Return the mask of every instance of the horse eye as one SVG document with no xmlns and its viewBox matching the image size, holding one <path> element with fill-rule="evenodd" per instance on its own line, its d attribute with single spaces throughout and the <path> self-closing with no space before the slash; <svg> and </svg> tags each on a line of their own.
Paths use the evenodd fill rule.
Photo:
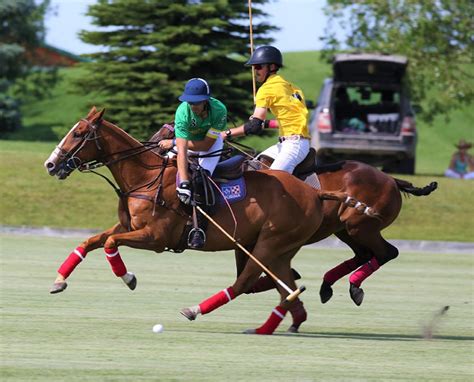
<svg viewBox="0 0 474 382">
<path fill-rule="evenodd" d="M 75 131 L 73 133 L 73 137 L 76 138 L 82 137 L 81 136 L 81 134 L 79 132 Z"/>
</svg>

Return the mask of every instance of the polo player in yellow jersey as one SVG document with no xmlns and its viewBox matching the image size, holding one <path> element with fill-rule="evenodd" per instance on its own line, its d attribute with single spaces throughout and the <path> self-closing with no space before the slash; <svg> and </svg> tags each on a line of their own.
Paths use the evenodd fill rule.
<svg viewBox="0 0 474 382">
<path fill-rule="evenodd" d="M 270 168 L 285 171 L 292 173 L 295 167 L 305 159 L 310 150 L 310 137 L 308 129 L 308 111 L 306 107 L 303 93 L 300 89 L 284 79 L 277 71 L 283 66 L 282 54 L 278 49 L 272 46 L 261 46 L 255 50 L 246 65 L 254 68 L 258 82 L 262 84 L 256 93 L 254 113 L 244 125 L 226 131 L 221 134 L 224 139 L 234 136 L 257 134 L 263 130 L 268 109 L 276 117 L 279 127 L 279 142 L 265 150 L 261 155 L 266 155 L 275 159 Z"/>
<path fill-rule="evenodd" d="M 221 132 L 222 139 L 252 134 L 257 134 L 267 127 L 265 121 L 269 109 L 276 118 L 279 126 L 279 142 L 265 150 L 259 155 L 266 155 L 274 159 L 270 169 L 287 171 L 291 174 L 297 165 L 303 161 L 309 152 L 310 146 L 310 137 L 308 129 L 308 111 L 306 107 L 303 92 L 297 87 L 287 81 L 276 72 L 283 66 L 282 54 L 278 49 L 272 46 L 261 46 L 254 51 L 246 66 L 253 66 L 257 81 L 262 84 L 256 93 L 254 113 L 244 125 Z M 307 314 L 300 299 L 296 299 L 289 310 L 293 318 L 293 322 L 289 329 L 290 332 L 297 332 L 299 327 L 307 318 Z M 262 276 L 254 285 L 250 293 L 261 292 L 275 287 L 273 280 L 267 276 Z M 295 278 L 299 276 L 295 270 Z"/>
</svg>

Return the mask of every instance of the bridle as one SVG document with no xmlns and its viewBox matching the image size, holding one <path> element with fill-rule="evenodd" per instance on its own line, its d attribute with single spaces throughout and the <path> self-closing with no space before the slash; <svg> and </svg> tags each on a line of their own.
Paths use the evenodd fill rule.
<svg viewBox="0 0 474 382">
<path fill-rule="evenodd" d="M 136 147 L 108 154 L 107 155 L 103 154 L 100 159 L 95 159 L 88 161 L 82 161 L 77 155 L 84 147 L 87 142 L 94 141 L 99 152 L 104 152 L 99 142 L 100 135 L 98 135 L 98 131 L 102 124 L 102 119 L 101 119 L 94 123 L 82 117 L 79 121 L 85 123 L 89 129 L 80 142 L 77 143 L 76 147 L 68 151 L 58 146 L 57 147 L 60 152 L 59 157 L 66 162 L 66 165 L 71 171 L 76 169 L 81 172 L 88 172 L 104 166 L 109 166 L 118 162 L 154 149 L 158 146 L 158 142 L 144 142 L 143 146 Z M 117 157 L 114 159 L 107 159 L 112 157 Z M 162 165 L 156 166 L 161 168 Z M 167 167 L 167 160 L 165 165 Z"/>
<path fill-rule="evenodd" d="M 56 148 L 59 151 L 58 156 L 59 158 L 71 172 L 76 169 L 82 171 L 83 162 L 77 155 L 84 147 L 88 141 L 94 141 L 99 151 L 103 151 L 98 141 L 99 137 L 97 133 L 98 127 L 100 126 L 100 122 L 94 124 L 83 117 L 80 121 L 86 123 L 89 129 L 80 142 L 78 142 L 74 148 L 68 151 L 64 150 L 63 148 L 58 145 Z"/>
</svg>

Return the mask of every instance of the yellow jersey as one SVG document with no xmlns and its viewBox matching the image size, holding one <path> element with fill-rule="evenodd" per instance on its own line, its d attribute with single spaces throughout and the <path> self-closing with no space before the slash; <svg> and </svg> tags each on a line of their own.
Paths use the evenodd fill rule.
<svg viewBox="0 0 474 382">
<path fill-rule="evenodd" d="M 306 107 L 303 92 L 297 87 L 287 81 L 278 74 L 273 74 L 268 78 L 258 90 L 256 96 L 256 106 L 269 109 L 279 122 L 279 136 L 300 135 L 310 139 L 308 128 L 308 111 Z"/>
</svg>

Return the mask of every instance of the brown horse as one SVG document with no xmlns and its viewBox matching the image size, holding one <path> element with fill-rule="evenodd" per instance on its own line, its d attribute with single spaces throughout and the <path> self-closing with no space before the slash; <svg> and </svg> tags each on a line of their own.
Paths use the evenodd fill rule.
<svg viewBox="0 0 474 382">
<path fill-rule="evenodd" d="M 176 161 L 150 151 L 150 146 L 142 144 L 113 124 L 103 119 L 103 113 L 93 108 L 85 118 L 76 123 L 45 162 L 45 166 L 49 174 L 64 180 L 75 169 L 85 171 L 104 165 L 109 168 L 118 187 L 119 200 L 119 222 L 111 228 L 86 240 L 72 252 L 59 269 L 57 278 L 50 293 L 62 292 L 66 287 L 66 279 L 91 250 L 103 247 L 115 275 L 122 278 L 132 290 L 136 285 L 136 277 L 126 269 L 117 248 L 122 245 L 161 252 L 167 249 L 178 248 L 189 214 L 176 196 Z M 304 244 L 312 240 L 321 225 L 323 200 L 335 200 L 339 206 L 354 205 L 354 200 L 343 192 L 324 192 L 315 190 L 289 174 L 279 171 L 254 171 L 243 174 L 248 192 L 245 199 L 235 203 L 234 214 L 238 223 L 235 227 L 228 208 L 218 207 L 213 218 L 226 232 L 235 232 L 235 238 L 243 247 L 252 248 L 252 254 L 283 282 L 289 288 L 278 287 L 283 303 L 276 307 L 265 324 L 251 332 L 271 335 L 283 318 L 288 306 L 284 302 L 289 290 L 297 290 L 290 266 L 292 258 Z M 184 309 L 182 313 L 192 321 L 199 314 L 206 314 L 228 302 L 250 289 L 259 278 L 262 269 L 253 261 L 248 261 L 243 267 L 233 285 L 193 307 Z M 216 251 L 233 249 L 235 244 L 212 225 L 208 228 L 208 238 L 203 251 Z M 378 216 L 370 207 L 365 213 Z M 351 213 L 344 209 L 343 216 L 348 217 Z M 352 213 L 361 214 L 357 209 L 351 209 Z"/>
<path fill-rule="evenodd" d="M 329 270 L 324 276 L 320 291 L 321 303 L 325 303 L 333 296 L 332 285 L 341 278 L 352 272 L 349 289 L 350 295 L 355 304 L 359 305 L 363 302 L 364 292 L 360 287 L 362 282 L 380 267 L 398 256 L 398 249 L 384 239 L 381 234 L 382 230 L 390 225 L 397 217 L 401 209 L 402 203 L 401 193 L 411 194 L 417 196 L 428 195 L 437 188 L 437 183 L 433 182 L 422 188 L 415 187 L 409 182 L 394 178 L 369 165 L 355 161 L 347 161 L 330 165 L 318 167 L 314 163 L 303 171 L 308 175 L 312 170 L 318 174 L 322 189 L 329 190 L 340 190 L 373 207 L 380 215 L 381 219 L 375 219 L 363 214 L 355 214 L 349 210 L 341 211 L 340 204 L 336 201 L 328 201 L 323 204 L 323 222 L 319 228 L 305 244 L 315 243 L 333 234 L 349 246 L 354 251 L 354 257 Z M 301 302 L 297 300 L 290 311 L 293 316 L 293 323 L 289 330 L 294 332 L 306 319 L 306 312 Z M 261 292 L 275 287 L 275 283 L 265 275 L 253 286 L 250 292 Z M 172 126 L 168 125 L 156 133 L 152 139 L 157 141 L 171 138 L 175 135 Z M 248 258 L 237 248 L 236 255 L 237 275 L 243 270 Z M 267 157 L 263 161 L 268 167 L 271 163 Z"/>
</svg>

